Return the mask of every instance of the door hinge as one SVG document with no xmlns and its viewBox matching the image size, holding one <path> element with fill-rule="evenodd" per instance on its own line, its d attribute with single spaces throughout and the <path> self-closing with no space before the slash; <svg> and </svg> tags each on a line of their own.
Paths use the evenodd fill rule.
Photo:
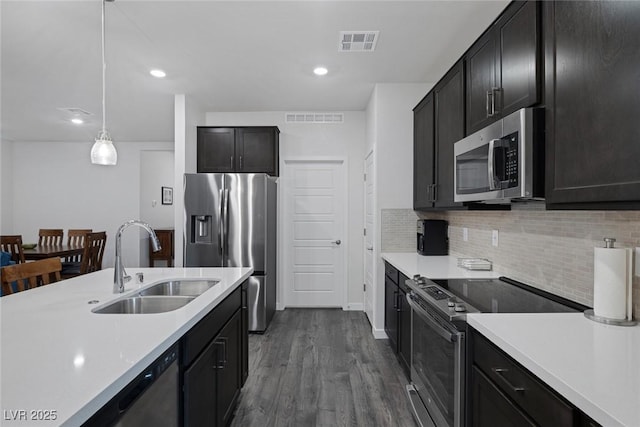
<svg viewBox="0 0 640 427">
<path fill-rule="evenodd" d="M 363 291 L 366 292 L 366 283 L 364 283 L 363 286 Z"/>
<path fill-rule="evenodd" d="M 367 234 L 367 230 L 365 227 L 363 231 L 365 233 L 363 233 L 365 237 Z"/>
<path fill-rule="evenodd" d="M 368 180 L 367 179 L 367 175 L 365 172 L 364 177 L 364 181 Z"/>
</svg>

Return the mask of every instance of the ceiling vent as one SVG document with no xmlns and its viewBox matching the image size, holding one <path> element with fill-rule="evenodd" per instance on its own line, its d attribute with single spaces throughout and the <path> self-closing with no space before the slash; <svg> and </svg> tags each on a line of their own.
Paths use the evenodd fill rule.
<svg viewBox="0 0 640 427">
<path fill-rule="evenodd" d="M 373 52 L 376 46 L 379 34 L 379 31 L 341 31 L 339 36 L 338 51 L 347 52 Z"/>
<path fill-rule="evenodd" d="M 323 124 L 332 123 L 330 124 L 343 123 L 344 121 L 344 113 L 326 112 L 320 113 L 306 112 L 298 112 L 294 113 L 285 113 L 285 123 L 298 123 L 319 124 Z"/>
<path fill-rule="evenodd" d="M 94 114 L 80 108 L 72 107 L 61 107 L 57 109 L 59 110 L 70 114 L 74 116 L 90 116 Z"/>
</svg>

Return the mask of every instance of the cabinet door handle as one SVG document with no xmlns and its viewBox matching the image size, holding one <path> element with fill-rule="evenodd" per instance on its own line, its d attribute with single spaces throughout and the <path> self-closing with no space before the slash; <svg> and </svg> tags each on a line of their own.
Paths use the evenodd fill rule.
<svg viewBox="0 0 640 427">
<path fill-rule="evenodd" d="M 509 369 L 505 368 L 491 368 L 491 369 L 496 375 L 498 377 L 512 390 L 518 393 L 522 393 L 526 390 L 525 389 L 524 387 L 519 387 L 512 384 L 504 375 L 504 373 L 509 372 Z"/>
<path fill-rule="evenodd" d="M 222 358 L 218 357 L 220 356 L 220 352 L 214 352 L 215 360 L 213 365 L 213 369 L 221 369 L 225 368 L 227 361 L 227 355 L 226 342 L 227 338 L 220 338 L 214 342 L 214 346 L 222 346 Z"/>
<path fill-rule="evenodd" d="M 487 91 L 486 94 L 486 115 L 487 117 L 491 117 L 492 116 L 491 109 L 492 100 L 491 99 L 493 96 L 493 92 L 491 91 Z"/>
<path fill-rule="evenodd" d="M 394 303 L 393 307 L 397 312 L 398 304 L 398 292 L 396 291 L 394 291 Z"/>
<path fill-rule="evenodd" d="M 498 97 L 500 93 L 501 89 L 498 87 L 493 87 L 491 91 L 492 95 L 491 97 L 492 101 L 491 110 L 492 114 L 490 115 L 494 116 L 498 114 L 499 113 L 499 109 L 497 107 L 498 102 Z"/>
<path fill-rule="evenodd" d="M 401 312 L 402 310 L 402 304 L 403 296 L 400 292 L 398 292 L 396 297 L 397 299 L 396 307 L 397 306 L 396 310 L 397 312 Z"/>
<path fill-rule="evenodd" d="M 239 157 L 240 170 L 244 169 L 243 168 L 243 157 L 241 154 Z"/>
<path fill-rule="evenodd" d="M 230 158 L 230 167 L 233 172 L 234 166 L 234 157 L 233 154 Z"/>
<path fill-rule="evenodd" d="M 436 202 L 437 200 L 437 184 L 432 184 L 432 202 Z"/>
</svg>

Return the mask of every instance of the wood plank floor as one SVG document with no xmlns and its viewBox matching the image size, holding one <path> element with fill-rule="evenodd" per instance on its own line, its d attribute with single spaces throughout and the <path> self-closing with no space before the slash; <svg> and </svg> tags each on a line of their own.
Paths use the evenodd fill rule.
<svg viewBox="0 0 640 427">
<path fill-rule="evenodd" d="M 232 427 L 329 426 L 400 426 L 415 427 L 404 388 L 408 381 L 390 348 L 387 340 L 374 340 L 370 325 L 363 312 L 345 311 L 338 309 L 288 309 L 277 312 L 265 335 L 249 335 L 249 376 L 243 389 Z"/>
</svg>

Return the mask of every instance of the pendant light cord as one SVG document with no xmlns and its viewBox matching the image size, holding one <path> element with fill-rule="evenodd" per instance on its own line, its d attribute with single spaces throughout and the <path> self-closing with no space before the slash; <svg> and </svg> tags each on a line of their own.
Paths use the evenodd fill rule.
<svg viewBox="0 0 640 427">
<path fill-rule="evenodd" d="M 102 52 L 102 134 L 106 133 L 106 71 L 105 48 L 105 8 L 106 0 L 102 0 L 102 46 L 101 44 Z"/>
</svg>

